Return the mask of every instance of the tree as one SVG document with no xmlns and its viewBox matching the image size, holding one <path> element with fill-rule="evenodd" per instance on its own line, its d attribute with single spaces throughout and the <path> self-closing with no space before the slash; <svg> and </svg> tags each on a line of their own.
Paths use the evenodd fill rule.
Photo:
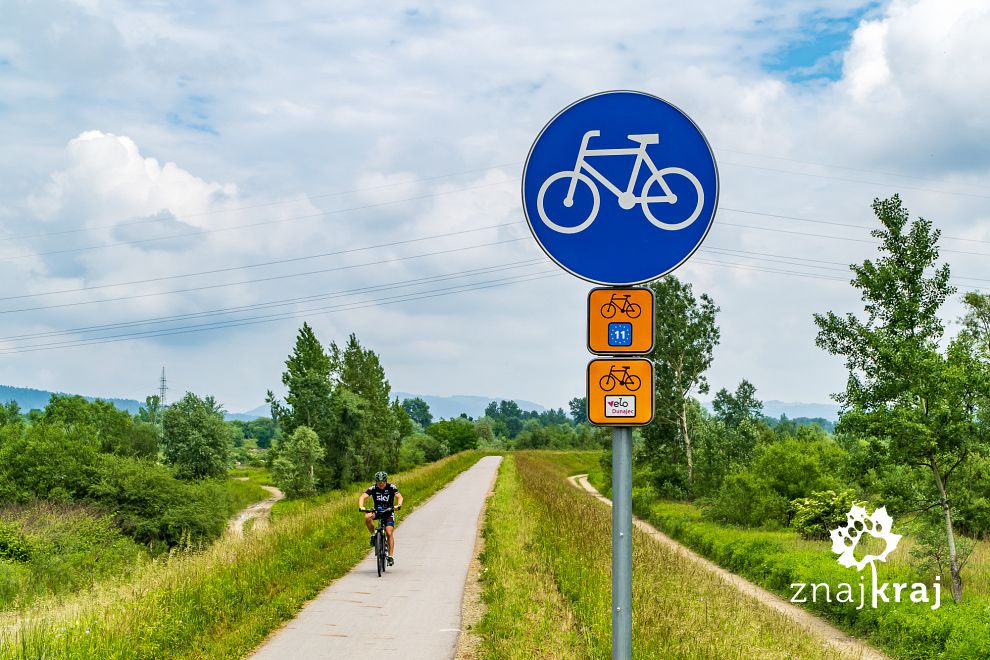
<svg viewBox="0 0 990 660">
<path fill-rule="evenodd" d="M 141 421 L 153 424 L 157 424 L 160 420 L 160 415 L 162 411 L 160 395 L 151 395 L 146 397 L 144 406 L 139 407 L 139 411 L 136 417 Z"/>
<path fill-rule="evenodd" d="M 322 459 L 325 452 L 316 433 L 306 426 L 299 426 L 294 433 L 283 441 L 277 456 L 273 463 L 272 471 L 278 486 L 290 498 L 311 496 L 316 493 L 315 467 Z"/>
<path fill-rule="evenodd" d="M 398 467 L 401 438 L 400 426 L 406 416 L 400 405 L 392 407 L 390 399 L 391 388 L 378 355 L 370 349 L 363 348 L 355 335 L 351 334 L 343 350 L 332 342 L 330 348 L 331 373 L 336 376 L 337 388 L 346 390 L 360 397 L 365 405 L 363 424 L 354 437 L 354 446 L 359 473 L 368 474 L 379 470 L 394 471 Z"/>
<path fill-rule="evenodd" d="M 450 420 L 441 420 L 433 424 L 425 432 L 439 441 L 451 454 L 477 447 L 478 439 L 474 424 L 470 421 L 462 418 L 458 418 Z"/>
<path fill-rule="evenodd" d="M 715 416 L 729 428 L 737 428 L 745 421 L 756 422 L 762 418 L 763 402 L 756 398 L 756 388 L 744 378 L 738 386 L 734 394 L 730 393 L 724 388 L 717 392 L 712 402 Z"/>
<path fill-rule="evenodd" d="M 0 427 L 10 424 L 14 424 L 19 425 L 23 423 L 20 409 L 16 401 L 11 401 L 5 404 L 0 404 Z"/>
<path fill-rule="evenodd" d="M 341 401 L 333 402 L 334 387 L 331 378 L 331 366 L 330 359 L 307 322 L 298 331 L 292 353 L 287 358 L 281 380 L 288 392 L 284 403 L 280 402 L 270 390 L 265 400 L 271 405 L 272 418 L 279 426 L 283 437 L 290 437 L 299 426 L 305 426 L 316 432 L 325 450 L 323 462 L 316 470 L 317 481 L 330 489 L 338 487 L 352 479 L 354 458 L 350 436 L 338 433 L 339 423 L 334 414 L 334 409 L 340 410 Z"/>
<path fill-rule="evenodd" d="M 963 301 L 966 306 L 966 312 L 961 321 L 965 331 L 972 336 L 986 357 L 990 357 L 990 294 L 984 294 L 977 292 L 968 292 L 963 296 Z"/>
<path fill-rule="evenodd" d="M 426 429 L 432 422 L 433 418 L 428 403 L 420 397 L 412 399 L 404 399 L 402 402 L 402 407 L 411 419 L 415 422 L 419 424 L 422 429 Z"/>
<path fill-rule="evenodd" d="M 164 428 L 163 445 L 166 462 L 175 466 L 179 478 L 192 479 L 222 476 L 226 474 L 229 455 L 230 438 L 228 428 L 224 422 L 222 410 L 212 397 L 201 398 L 188 391 L 180 401 L 172 405 L 163 412 L 163 422 Z"/>
<path fill-rule="evenodd" d="M 35 498 L 56 501 L 70 501 L 81 498 L 94 477 L 99 456 L 91 428 L 83 426 L 74 427 L 57 424 L 36 423 L 27 426 L 11 425 L 2 429 L 3 438 L 0 442 L 0 501 L 14 501 L 25 502 Z"/>
<path fill-rule="evenodd" d="M 575 424 L 580 424 L 588 422 L 588 416 L 587 397 L 581 397 L 579 398 L 573 398 L 568 402 L 570 415 Z"/>
<path fill-rule="evenodd" d="M 959 601 L 962 591 L 959 559 L 956 549 L 950 483 L 951 475 L 969 458 L 985 451 L 988 439 L 987 400 L 987 373 L 972 336 L 962 332 L 944 351 L 939 347 L 945 330 L 937 312 L 954 289 L 949 283 L 949 264 L 937 265 L 939 230 L 933 230 L 931 222 L 920 218 L 909 224 L 909 215 L 897 195 L 887 200 L 874 200 L 873 209 L 882 226 L 870 233 L 881 242 L 879 259 L 851 265 L 854 285 L 865 303 L 865 320 L 848 313 L 843 318 L 832 312 L 814 315 L 819 329 L 817 344 L 831 354 L 843 356 L 849 373 L 845 391 L 835 397 L 842 407 L 837 431 L 866 437 L 872 452 L 884 463 L 923 468 L 932 478 L 928 485 L 929 508 L 941 508 L 954 600 Z"/>
<path fill-rule="evenodd" d="M 644 429 L 643 437 L 657 462 L 664 460 L 657 455 L 676 442 L 681 446 L 686 464 L 686 486 L 689 496 L 693 488 L 694 474 L 694 456 L 690 426 L 688 422 L 689 395 L 694 391 L 708 393 L 708 384 L 704 374 L 712 363 L 713 351 L 719 340 L 719 330 L 714 320 L 719 310 L 707 293 L 695 298 L 690 285 L 669 275 L 650 284 L 656 299 L 656 344 L 649 356 L 654 365 L 656 385 L 655 421 Z"/>
<path fill-rule="evenodd" d="M 80 396 L 53 394 L 40 417 L 39 423 L 62 426 L 67 429 L 84 429 L 98 441 L 98 450 L 104 453 L 151 458 L 157 456 L 158 446 L 157 433 L 152 426 L 140 421 L 136 421 L 128 412 L 118 409 L 111 402 L 101 400 L 89 401 Z"/>
</svg>

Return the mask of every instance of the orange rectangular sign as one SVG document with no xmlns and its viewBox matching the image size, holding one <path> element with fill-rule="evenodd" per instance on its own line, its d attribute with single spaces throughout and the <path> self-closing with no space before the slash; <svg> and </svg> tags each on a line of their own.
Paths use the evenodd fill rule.
<svg viewBox="0 0 990 660">
<path fill-rule="evenodd" d="M 646 354 L 652 350 L 654 343 L 655 324 L 654 319 L 654 294 L 649 288 L 596 288 L 591 290 L 588 297 L 588 347 L 590 352 L 601 355 L 638 354 Z"/>
<path fill-rule="evenodd" d="M 587 373 L 587 392 L 588 418 L 592 424 L 602 426 L 642 426 L 650 423 L 654 415 L 654 377 L 652 361 L 641 358 L 596 359 L 589 362 Z"/>
</svg>

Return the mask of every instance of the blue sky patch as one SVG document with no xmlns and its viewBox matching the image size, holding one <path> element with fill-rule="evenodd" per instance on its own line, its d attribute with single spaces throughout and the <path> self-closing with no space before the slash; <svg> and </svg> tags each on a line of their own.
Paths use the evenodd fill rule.
<svg viewBox="0 0 990 660">
<path fill-rule="evenodd" d="M 212 101 L 209 97 L 201 95 L 188 95 L 179 103 L 179 107 L 165 116 L 170 125 L 184 128 L 211 135 L 219 135 L 218 130 L 210 124 L 208 107 Z"/>
<path fill-rule="evenodd" d="M 779 74 L 794 83 L 801 83 L 827 80 L 834 81 L 840 79 L 842 72 L 842 58 L 851 41 L 852 34 L 866 16 L 879 8 L 879 3 L 871 2 L 844 16 L 827 15 L 817 11 L 807 15 L 789 39 L 777 50 L 765 56 L 762 63 L 765 70 L 772 73 Z"/>
</svg>

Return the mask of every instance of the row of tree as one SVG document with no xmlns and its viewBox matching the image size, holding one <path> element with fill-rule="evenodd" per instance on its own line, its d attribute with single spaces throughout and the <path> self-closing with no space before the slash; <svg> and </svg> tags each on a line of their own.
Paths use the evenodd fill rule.
<svg viewBox="0 0 990 660">
<path fill-rule="evenodd" d="M 395 471 L 399 465 L 399 452 L 402 440 L 413 433 L 413 423 L 398 401 L 390 399 L 391 388 L 377 353 L 362 346 L 355 335 L 351 334 L 343 348 L 332 342 L 326 350 L 306 322 L 298 332 L 294 347 L 285 364 L 282 380 L 288 394 L 282 401 L 269 390 L 267 400 L 284 441 L 275 444 L 273 460 L 290 495 L 305 495 L 321 490 L 339 488 L 358 480 L 366 479 L 377 470 Z"/>
<path fill-rule="evenodd" d="M 962 298 L 967 310 L 956 335 L 947 338 L 939 312 L 956 289 L 950 284 L 950 266 L 939 262 L 938 231 L 924 218 L 911 221 L 898 196 L 873 202 L 880 226 L 871 233 L 880 243 L 878 258 L 851 265 L 852 283 L 865 303 L 863 316 L 825 312 L 815 316 L 818 347 L 844 359 L 849 373 L 846 388 L 837 398 L 842 407 L 834 437 L 817 428 L 799 427 L 792 423 L 766 424 L 753 385 L 743 380 L 734 392 L 718 391 L 709 414 L 693 396 L 709 392 L 705 375 L 719 340 L 716 305 L 707 294 L 695 297 L 690 286 L 670 276 L 650 284 L 657 302 L 657 344 L 652 354 L 657 384 L 655 422 L 644 428 L 637 458 L 637 478 L 660 495 L 699 500 L 711 517 L 740 524 L 799 524 L 812 536 L 847 509 L 853 497 L 881 502 L 896 515 L 905 513 L 930 522 L 936 513 L 942 544 L 929 553 L 943 558 L 956 601 L 962 593 L 960 570 L 971 542 L 958 538 L 958 529 L 979 537 L 990 533 L 990 295 L 970 291 Z"/>
</svg>

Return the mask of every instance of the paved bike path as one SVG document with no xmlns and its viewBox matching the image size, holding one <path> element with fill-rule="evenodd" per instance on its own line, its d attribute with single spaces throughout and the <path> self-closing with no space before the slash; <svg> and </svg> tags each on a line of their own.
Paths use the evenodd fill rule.
<svg viewBox="0 0 990 660">
<path fill-rule="evenodd" d="M 349 573 L 331 584 L 251 656 L 258 659 L 350 659 L 391 652 L 406 660 L 438 660 L 454 657 L 460 626 L 461 603 L 468 567 L 472 557 L 479 518 L 502 457 L 490 456 L 481 459 L 408 516 L 400 515 L 396 532 L 396 563 L 382 578 L 377 577 L 375 558 L 369 545 L 369 555 Z M 363 525 L 363 518 L 357 513 L 355 500 L 355 525 Z"/>
</svg>

